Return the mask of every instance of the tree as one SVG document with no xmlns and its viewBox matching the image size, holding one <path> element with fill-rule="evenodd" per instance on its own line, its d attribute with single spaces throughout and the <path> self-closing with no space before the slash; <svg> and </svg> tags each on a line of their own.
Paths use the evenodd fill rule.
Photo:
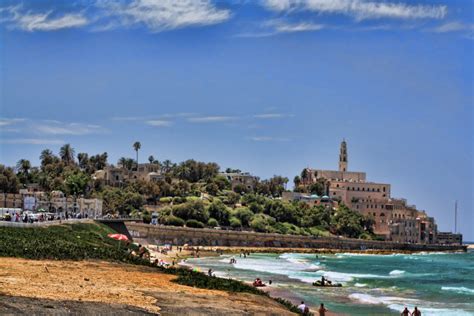
<svg viewBox="0 0 474 316">
<path fill-rule="evenodd" d="M 299 176 L 295 176 L 293 182 L 294 182 L 294 186 L 296 187 L 299 187 L 301 183 L 301 177 Z"/>
<path fill-rule="evenodd" d="M 73 164 L 74 162 L 74 158 L 75 152 L 73 148 L 72 148 L 70 144 L 64 144 L 60 149 L 60 156 L 62 161 L 67 165 Z"/>
<path fill-rule="evenodd" d="M 134 163 L 133 159 L 124 157 L 121 157 L 118 162 L 118 164 L 120 164 L 122 168 L 129 170 L 131 170 L 133 167 L 133 163 Z"/>
<path fill-rule="evenodd" d="M 167 159 L 168 160 L 163 161 L 163 170 L 165 173 L 169 173 L 171 170 L 173 166 L 173 162 L 172 164 L 171 160 Z"/>
<path fill-rule="evenodd" d="M 91 156 L 89 160 L 92 172 L 97 170 L 101 170 L 105 168 L 107 164 L 108 155 L 107 152 L 104 152 L 104 153 Z"/>
<path fill-rule="evenodd" d="M 81 171 L 77 171 L 69 174 L 66 176 L 64 184 L 67 192 L 69 194 L 77 197 L 78 196 L 85 193 L 90 179 L 88 175 Z"/>
<path fill-rule="evenodd" d="M 229 223 L 230 212 L 227 207 L 222 201 L 218 199 L 214 199 L 214 201 L 210 204 L 208 208 L 208 212 L 210 217 L 216 219 L 219 223 L 221 225 L 227 226 Z"/>
<path fill-rule="evenodd" d="M 78 153 L 77 156 L 79 166 L 82 170 L 86 170 L 88 168 L 89 164 L 89 158 L 87 153 Z"/>
<path fill-rule="evenodd" d="M 41 162 L 41 166 L 43 167 L 52 163 L 53 163 L 54 159 L 54 156 L 51 150 L 47 149 L 44 149 L 41 153 L 40 158 Z"/>
<path fill-rule="evenodd" d="M 0 191 L 6 193 L 18 193 L 20 183 L 17 177 L 12 168 L 6 167 L 5 166 L 0 164 Z"/>
<path fill-rule="evenodd" d="M 19 173 L 25 175 L 26 177 L 29 173 L 30 168 L 31 170 L 31 164 L 29 160 L 25 159 L 21 159 L 17 162 L 16 167 Z"/>
<path fill-rule="evenodd" d="M 149 163 L 152 164 L 155 162 L 155 159 L 153 155 L 150 155 L 148 158 Z"/>
<path fill-rule="evenodd" d="M 141 148 L 141 143 L 138 141 L 136 141 L 133 145 L 133 147 L 136 152 L 136 161 L 137 171 L 138 169 L 138 152 Z"/>
</svg>

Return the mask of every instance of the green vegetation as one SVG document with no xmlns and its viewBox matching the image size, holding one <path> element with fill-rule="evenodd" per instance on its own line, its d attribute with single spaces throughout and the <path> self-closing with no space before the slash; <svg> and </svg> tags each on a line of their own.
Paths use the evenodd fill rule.
<svg viewBox="0 0 474 316">
<path fill-rule="evenodd" d="M 130 250 L 138 250 L 135 245 L 117 241 L 108 237 L 107 234 L 116 232 L 102 224 L 75 223 L 44 227 L 21 228 L 17 227 L 0 227 L 0 257 L 12 257 L 34 259 L 72 260 L 97 259 L 111 261 L 116 261 L 155 267 L 149 261 L 135 256 L 130 255 Z M 202 273 L 182 268 L 168 268 L 156 267 L 161 272 L 179 276 L 173 281 L 179 284 L 200 288 L 236 292 L 243 292 L 270 297 L 268 294 L 239 281 L 208 276 Z M 277 298 L 275 300 L 294 312 L 300 314 L 296 307 L 287 301 Z"/>
<path fill-rule="evenodd" d="M 128 248 L 126 243 L 117 241 L 108 237 L 107 234 L 116 232 L 106 226 L 99 224 L 94 224 L 76 223 L 45 227 L 30 227 L 26 228 L 6 227 L 0 227 L 0 257 L 19 257 L 33 259 L 48 259 L 61 260 L 68 259 L 72 260 L 93 259 L 98 259 L 118 261 L 133 263 L 142 263 L 142 259 L 127 255 Z"/>
<path fill-rule="evenodd" d="M 180 163 L 174 163 L 169 160 L 160 161 L 151 156 L 147 160 L 159 169 L 163 177 L 156 181 L 137 180 L 129 182 L 125 181 L 118 187 L 112 187 L 94 177 L 94 173 L 107 165 L 107 153 L 90 156 L 86 153 L 78 153 L 76 158 L 74 150 L 70 144 L 62 146 L 57 157 L 48 148 L 40 153 L 41 167 L 32 167 L 30 161 L 23 159 L 17 162 L 16 169 L 0 166 L 0 191 L 16 193 L 19 189 L 35 183 L 44 191 L 60 190 L 71 196 L 97 197 L 103 200 L 104 213 L 141 216 L 146 223 L 151 222 L 151 213 L 145 209 L 144 205 L 155 205 L 159 212 L 159 224 L 199 228 L 220 226 L 226 229 L 243 230 L 253 230 L 258 232 L 316 236 L 339 235 L 356 238 L 371 239 L 375 237 L 372 232 L 373 220 L 365 217 L 343 205 L 334 208 L 329 205 L 310 206 L 304 203 L 293 203 L 285 202 L 280 199 L 288 179 L 281 176 L 255 182 L 255 187 L 250 189 L 245 185 L 231 185 L 227 178 L 219 174 L 220 167 L 215 163 L 200 162 L 191 159 Z M 327 191 L 328 183 L 325 179 L 319 179 L 314 183 L 307 185 L 310 174 L 308 169 L 304 169 L 300 176 L 295 177 L 295 191 L 322 195 Z M 123 157 L 119 159 L 118 166 L 128 170 L 135 170 L 138 162 L 138 154 L 141 147 L 140 142 L 135 142 L 132 147 L 136 155 L 135 159 Z M 227 168 L 228 173 L 241 172 L 237 169 Z"/>
</svg>

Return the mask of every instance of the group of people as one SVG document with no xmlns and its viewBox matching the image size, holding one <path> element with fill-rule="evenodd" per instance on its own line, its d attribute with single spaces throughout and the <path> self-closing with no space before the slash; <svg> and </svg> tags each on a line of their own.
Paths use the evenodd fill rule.
<svg viewBox="0 0 474 316">
<path fill-rule="evenodd" d="M 407 307 L 402 311 L 401 316 L 421 316 L 421 312 L 415 305 L 413 312 L 410 312 Z"/>
<path fill-rule="evenodd" d="M 309 307 L 303 302 L 305 301 L 301 301 L 301 304 L 297 307 L 301 312 L 304 315 L 309 315 L 310 313 Z M 323 303 L 321 303 L 319 308 L 317 310 L 320 316 L 325 316 L 327 311 L 328 311 L 325 307 Z"/>
</svg>

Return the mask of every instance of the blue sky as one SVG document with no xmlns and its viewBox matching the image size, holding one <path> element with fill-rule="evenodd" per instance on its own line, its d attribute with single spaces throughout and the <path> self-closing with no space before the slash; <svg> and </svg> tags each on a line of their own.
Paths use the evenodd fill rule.
<svg viewBox="0 0 474 316">
<path fill-rule="evenodd" d="M 436 217 L 441 230 L 453 230 L 453 200 L 459 200 L 460 227 L 466 239 L 474 240 L 473 191 L 473 71 L 474 7 L 471 1 L 276 0 L 260 1 L 153 1 L 147 0 L 109 1 L 103 0 L 65 1 L 2 1 L 0 5 L 0 118 L 0 162 L 9 165 L 24 157 L 36 164 L 41 150 L 48 147 L 56 152 L 63 143 L 71 143 L 77 152 L 97 153 L 107 151 L 113 164 L 122 156 L 134 156 L 132 144 L 136 139 L 142 142 L 141 160 L 151 154 L 161 160 L 181 161 L 190 158 L 217 162 L 223 167 L 236 167 L 264 178 L 279 174 L 292 178 L 305 167 L 332 169 L 337 167 L 339 142 L 345 137 L 349 147 L 349 170 L 367 171 L 369 180 L 392 184 L 392 196 L 404 198 Z"/>
</svg>

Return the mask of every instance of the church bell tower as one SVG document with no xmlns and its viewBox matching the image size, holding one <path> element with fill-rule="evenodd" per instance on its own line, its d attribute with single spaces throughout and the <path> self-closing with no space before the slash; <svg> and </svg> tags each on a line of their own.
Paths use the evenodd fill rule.
<svg viewBox="0 0 474 316">
<path fill-rule="evenodd" d="M 346 172 L 348 168 L 348 162 L 347 145 L 345 139 L 342 140 L 340 147 L 339 166 L 339 171 Z"/>
</svg>

